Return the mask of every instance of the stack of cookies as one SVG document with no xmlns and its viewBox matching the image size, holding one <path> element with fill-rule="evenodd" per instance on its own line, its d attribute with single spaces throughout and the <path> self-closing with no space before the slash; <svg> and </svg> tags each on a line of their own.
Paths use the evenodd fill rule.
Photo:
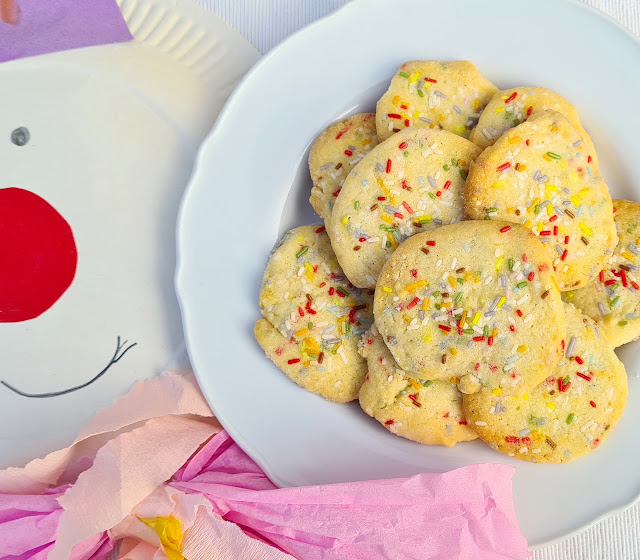
<svg viewBox="0 0 640 560">
<path fill-rule="evenodd" d="M 539 87 L 518 87 L 500 92 L 468 62 L 409 61 L 401 66 L 377 105 L 376 114 L 357 114 L 335 123 L 320 135 L 310 151 L 309 164 L 313 184 L 310 201 L 325 223 L 291 229 L 271 255 L 263 279 L 260 302 L 263 317 L 255 325 L 255 336 L 269 358 L 298 385 L 340 404 L 358 399 L 363 410 L 395 434 L 425 444 L 452 445 L 479 437 L 497 451 L 531 462 L 568 462 L 597 448 L 618 422 L 627 399 L 626 371 L 612 349 L 640 337 L 640 204 L 613 200 L 599 170 L 595 148 L 580 122 L 577 110 L 560 95 Z"/>
</svg>

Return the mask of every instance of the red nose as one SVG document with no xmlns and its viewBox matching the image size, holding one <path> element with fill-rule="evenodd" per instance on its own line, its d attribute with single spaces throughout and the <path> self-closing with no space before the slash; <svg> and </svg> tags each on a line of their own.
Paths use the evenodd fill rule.
<svg viewBox="0 0 640 560">
<path fill-rule="evenodd" d="M 32 192 L 17 188 L 0 189 L 0 323 L 20 322 L 36 318 L 50 308 L 64 293 L 73 281 L 77 265 L 77 251 L 71 228 L 64 218 L 45 200 Z"/>
</svg>

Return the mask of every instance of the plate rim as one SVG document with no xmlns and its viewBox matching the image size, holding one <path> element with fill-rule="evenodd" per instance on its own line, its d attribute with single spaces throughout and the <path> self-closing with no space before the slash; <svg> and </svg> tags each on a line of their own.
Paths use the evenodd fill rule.
<svg viewBox="0 0 640 560">
<path fill-rule="evenodd" d="M 188 317 L 193 313 L 183 289 L 189 267 L 182 248 L 186 234 L 183 229 L 185 215 L 188 210 L 190 196 L 194 190 L 210 140 L 218 135 L 224 126 L 228 113 L 232 111 L 237 98 L 248 82 L 267 65 L 270 61 L 302 36 L 328 24 L 333 20 L 342 17 L 351 10 L 366 10 L 367 6 L 388 2 L 388 0 L 352 0 L 336 10 L 312 22 L 293 33 L 265 54 L 240 81 L 225 103 L 214 125 L 198 151 L 191 178 L 186 188 L 180 205 L 176 230 L 177 262 L 176 260 L 175 286 L 182 317 L 186 345 L 193 369 L 207 402 L 223 427 L 240 446 L 260 467 L 271 481 L 279 487 L 292 487 L 291 483 L 280 477 L 269 460 L 238 432 L 230 422 L 218 416 L 213 396 L 210 397 L 205 389 L 205 373 L 198 371 L 195 362 L 191 331 Z M 608 509 L 585 524 L 564 534 L 529 546 L 529 550 L 537 550 L 557 544 L 582 533 L 602 521 L 629 508 L 640 501 L 640 488 L 636 496 L 622 504 Z M 640 47 L 640 37 L 613 17 L 581 0 L 555 0 L 555 1 L 592 14 L 604 22 L 611 24 Z"/>
</svg>

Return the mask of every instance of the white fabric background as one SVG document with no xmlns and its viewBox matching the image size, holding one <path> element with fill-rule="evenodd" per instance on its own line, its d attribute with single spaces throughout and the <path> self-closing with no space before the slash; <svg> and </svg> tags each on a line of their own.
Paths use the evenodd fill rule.
<svg viewBox="0 0 640 560">
<path fill-rule="evenodd" d="M 220 16 L 252 42 L 261 52 L 265 53 L 298 29 L 346 4 L 350 0 L 195 0 Z M 640 502 L 620 514 L 612 516 L 575 537 L 561 543 L 536 551 L 532 557 L 536 560 L 640 560 Z M 599 9 L 617 20 L 636 34 L 640 36 L 640 0 L 582 0 L 587 4 Z"/>
</svg>

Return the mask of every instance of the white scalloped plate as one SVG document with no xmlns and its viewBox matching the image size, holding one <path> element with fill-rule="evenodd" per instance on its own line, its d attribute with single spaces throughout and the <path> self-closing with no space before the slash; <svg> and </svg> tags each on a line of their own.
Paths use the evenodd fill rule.
<svg viewBox="0 0 640 560">
<path fill-rule="evenodd" d="M 51 204 L 72 228 L 79 259 L 74 280 L 57 302 L 40 316 L 23 322 L 0 324 L 0 380 L 25 394 L 57 393 L 81 385 L 104 372 L 94 383 L 73 392 L 42 398 L 26 397 L 0 384 L 0 467 L 17 465 L 71 443 L 77 432 L 99 410 L 127 391 L 135 381 L 155 375 L 166 368 L 189 369 L 173 282 L 175 266 L 175 222 L 181 197 L 192 170 L 198 146 L 211 127 L 227 96 L 260 55 L 247 41 L 212 14 L 188 0 L 120 0 L 120 6 L 136 40 L 130 42 L 62 52 L 0 64 L 0 189 L 16 187 L 33 192 Z M 31 141 L 23 147 L 9 141 L 13 130 L 24 125 L 31 131 Z"/>
<path fill-rule="evenodd" d="M 286 229 L 318 220 L 308 202 L 310 184 L 306 162 L 309 144 L 332 120 L 359 110 L 372 110 L 399 63 L 414 58 L 469 59 L 498 86 L 545 85 L 575 101 L 599 151 L 602 170 L 616 196 L 640 199 L 640 181 L 638 173 L 640 116 L 634 107 L 640 84 L 640 45 L 632 36 L 600 13 L 568 0 L 495 0 L 490 3 L 467 0 L 358 0 L 298 33 L 262 59 L 233 94 L 200 153 L 197 167 L 183 204 L 179 225 L 179 265 L 177 280 L 190 355 L 202 387 L 222 424 L 278 485 L 288 486 L 404 476 L 422 472 L 440 472 L 476 462 L 500 462 L 515 466 L 514 499 L 520 526 L 534 548 L 561 539 L 632 503 L 640 493 L 640 452 L 636 441 L 640 428 L 640 344 L 630 344 L 620 352 L 630 374 L 630 397 L 622 420 L 604 445 L 591 455 L 567 465 L 536 465 L 509 459 L 478 441 L 449 448 L 421 446 L 395 436 L 362 413 L 357 405 L 334 405 L 295 386 L 267 360 L 252 336 L 252 325 L 259 316 L 258 295 L 261 277 L 269 252 Z"/>
</svg>

